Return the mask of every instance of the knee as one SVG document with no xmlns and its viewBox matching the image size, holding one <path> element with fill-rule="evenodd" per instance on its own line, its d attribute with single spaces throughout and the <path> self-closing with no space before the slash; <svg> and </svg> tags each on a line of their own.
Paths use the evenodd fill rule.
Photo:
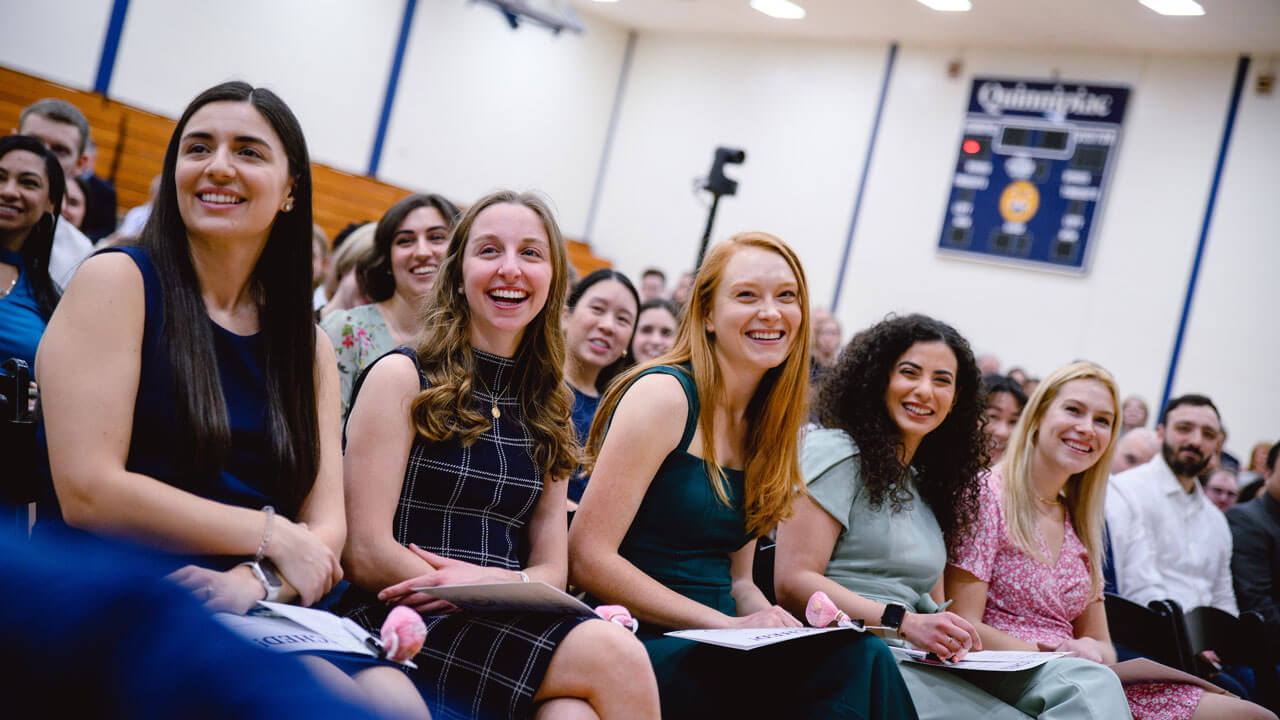
<svg viewBox="0 0 1280 720">
<path fill-rule="evenodd" d="M 585 651 L 591 655 L 589 663 L 596 668 L 621 675 L 633 676 L 637 673 L 650 673 L 651 669 L 649 657 L 643 645 L 630 631 L 612 623 L 598 620 L 581 623 L 565 640 L 573 638 L 579 651 Z"/>
</svg>

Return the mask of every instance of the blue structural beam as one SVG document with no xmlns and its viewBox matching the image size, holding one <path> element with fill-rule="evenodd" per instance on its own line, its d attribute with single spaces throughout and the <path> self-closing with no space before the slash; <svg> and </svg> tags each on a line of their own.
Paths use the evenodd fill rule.
<svg viewBox="0 0 1280 720">
<path fill-rule="evenodd" d="M 1156 413 L 1161 413 L 1170 399 L 1193 300 L 1225 163 L 1244 86 L 1250 64 L 1250 56 L 1242 55 L 1238 60 L 1232 93 L 1223 132 L 1194 260 L 1191 270 L 1162 397 Z"/>
<path fill-rule="evenodd" d="M 103 46 L 94 86 L 95 91 L 105 96 L 109 94 L 109 88 L 116 61 L 125 19 L 129 3 L 128 0 L 114 0 Z"/>
<path fill-rule="evenodd" d="M 386 135 L 396 94 L 413 18 L 416 7 L 416 0 L 406 0 L 399 35 L 387 85 L 380 117 L 369 163 L 367 175 L 373 177 L 377 175 Z"/>
</svg>

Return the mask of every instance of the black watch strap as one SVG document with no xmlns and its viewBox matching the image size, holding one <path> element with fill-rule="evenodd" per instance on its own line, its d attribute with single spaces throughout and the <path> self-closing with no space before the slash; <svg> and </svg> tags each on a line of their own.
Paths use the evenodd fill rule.
<svg viewBox="0 0 1280 720">
<path fill-rule="evenodd" d="M 900 627 L 905 617 L 907 610 L 905 605 L 898 603 L 888 603 L 882 616 L 879 624 L 897 631 Z"/>
</svg>

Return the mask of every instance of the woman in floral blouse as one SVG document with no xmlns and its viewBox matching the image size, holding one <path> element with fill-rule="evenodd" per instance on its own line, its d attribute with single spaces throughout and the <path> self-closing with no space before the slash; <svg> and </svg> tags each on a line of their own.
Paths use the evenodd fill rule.
<svg viewBox="0 0 1280 720">
<path fill-rule="evenodd" d="M 448 230 L 460 213 L 454 204 L 437 194 L 414 194 L 396 203 L 381 218 L 375 232 L 372 259 L 358 268 L 360 284 L 373 303 L 334 313 L 323 320 L 322 325 L 335 347 L 341 383 L 342 414 L 346 417 L 352 387 L 362 371 L 376 359 L 399 346 L 410 345 L 421 325 L 421 304 L 432 286 L 447 245 Z"/>
</svg>

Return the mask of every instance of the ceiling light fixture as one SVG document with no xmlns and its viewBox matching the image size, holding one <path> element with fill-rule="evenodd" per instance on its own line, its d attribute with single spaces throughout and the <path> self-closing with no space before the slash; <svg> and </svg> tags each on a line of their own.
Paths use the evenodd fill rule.
<svg viewBox="0 0 1280 720">
<path fill-rule="evenodd" d="M 1141 4 L 1160 14 L 1170 16 L 1201 16 L 1205 14 L 1204 8 L 1194 0 L 1138 0 Z"/>
<path fill-rule="evenodd" d="M 776 19 L 803 19 L 806 14 L 805 9 L 789 0 L 750 0 L 750 6 L 754 9 Z"/>
<path fill-rule="evenodd" d="M 922 4 L 936 11 L 947 12 L 964 12 L 972 9 L 972 3 L 968 0 L 917 0 Z"/>
</svg>

